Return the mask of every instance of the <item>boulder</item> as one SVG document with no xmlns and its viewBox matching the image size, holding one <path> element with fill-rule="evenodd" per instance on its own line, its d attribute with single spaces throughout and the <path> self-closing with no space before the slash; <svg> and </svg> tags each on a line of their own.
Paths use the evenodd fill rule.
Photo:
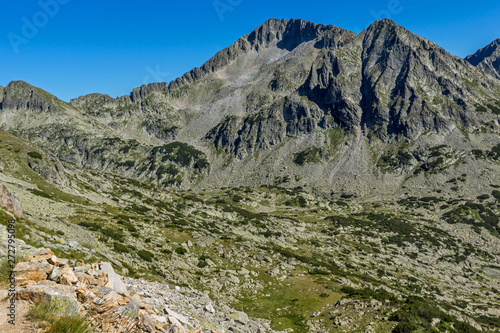
<svg viewBox="0 0 500 333">
<path fill-rule="evenodd" d="M 109 262 L 101 262 L 99 265 L 100 269 L 102 272 L 107 274 L 108 280 L 105 286 L 113 289 L 118 292 L 126 292 L 127 288 L 124 282 L 123 282 L 118 274 L 117 275 Z"/>
<path fill-rule="evenodd" d="M 118 313 L 124 316 L 130 317 L 131 319 L 135 319 L 138 315 L 140 309 L 140 305 L 138 301 L 133 297 L 129 299 L 129 302 L 123 305 L 118 308 Z"/>
<path fill-rule="evenodd" d="M 187 333 L 187 331 L 178 320 L 174 317 L 168 317 L 168 320 L 170 324 L 170 326 L 168 326 L 167 332 L 170 333 Z"/>
<path fill-rule="evenodd" d="M 196 241 L 196 245 L 202 247 L 209 247 L 213 245 L 216 239 L 214 237 L 208 236 L 202 236 Z"/>
<path fill-rule="evenodd" d="M 60 268 L 56 267 L 55 266 L 51 273 L 49 277 L 50 280 L 57 282 L 61 276 L 62 274 L 62 270 Z"/>
<path fill-rule="evenodd" d="M 35 261 L 30 262 L 22 262 L 17 264 L 13 270 L 13 273 L 15 277 L 16 284 L 20 286 L 26 285 L 32 282 L 38 282 L 47 279 L 47 269 L 46 265 Z"/>
<path fill-rule="evenodd" d="M 79 246 L 79 243 L 75 241 L 70 241 L 69 240 L 68 245 L 70 248 L 75 248 Z"/>
<path fill-rule="evenodd" d="M 78 303 L 74 294 L 70 292 L 61 290 L 51 286 L 38 284 L 19 290 L 17 293 L 16 298 L 20 300 L 28 300 L 36 304 L 49 304 L 53 305 L 66 314 L 72 314 L 79 313 Z"/>
<path fill-rule="evenodd" d="M 49 263 L 58 267 L 67 266 L 70 260 L 66 259 L 57 258 L 54 254 L 51 258 L 47 259 Z"/>
<path fill-rule="evenodd" d="M 184 316 L 168 308 L 165 308 L 164 311 L 169 317 L 169 320 L 171 320 L 171 318 L 174 318 L 179 322 L 188 326 L 192 327 L 192 326 L 188 319 Z"/>
<path fill-rule="evenodd" d="M 59 280 L 59 282 L 60 284 L 71 285 L 78 282 L 78 279 L 74 273 L 69 266 L 65 266 L 67 267 L 62 267 L 61 270 L 62 274 Z"/>
<path fill-rule="evenodd" d="M 54 253 L 49 249 L 47 248 L 40 248 L 32 255 L 28 257 L 29 262 L 30 261 L 35 260 L 33 261 L 52 260 L 52 257 L 55 257 Z"/>
<path fill-rule="evenodd" d="M 95 285 L 99 285 L 99 280 L 93 277 L 88 274 L 81 272 L 76 272 L 75 275 L 77 278 L 79 282 L 86 284 Z M 104 283 L 101 284 L 104 285 Z"/>
<path fill-rule="evenodd" d="M 90 267 L 84 266 L 76 266 L 78 267 L 74 267 L 74 272 L 77 273 L 79 272 L 86 273 L 90 270 Z"/>
<path fill-rule="evenodd" d="M 14 194 L 10 193 L 6 187 L 2 184 L 0 182 L 0 206 L 4 207 L 9 211 L 20 217 L 23 217 L 22 211 L 21 204 L 19 200 Z"/>
<path fill-rule="evenodd" d="M 239 312 L 237 312 L 230 314 L 227 315 L 228 318 L 233 319 L 237 322 L 238 322 L 244 325 L 247 325 L 249 321 L 248 315 L 246 313 L 237 311 Z"/>
</svg>

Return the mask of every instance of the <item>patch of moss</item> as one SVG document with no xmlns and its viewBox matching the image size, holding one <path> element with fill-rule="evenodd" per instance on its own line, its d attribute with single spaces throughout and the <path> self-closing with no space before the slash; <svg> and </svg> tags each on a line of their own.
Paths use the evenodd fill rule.
<svg viewBox="0 0 500 333">
<path fill-rule="evenodd" d="M 321 160 L 320 153 L 321 155 L 321 150 L 322 149 L 314 147 L 316 148 L 308 148 L 305 150 L 295 155 L 293 162 L 301 166 L 307 163 L 319 163 Z"/>
</svg>

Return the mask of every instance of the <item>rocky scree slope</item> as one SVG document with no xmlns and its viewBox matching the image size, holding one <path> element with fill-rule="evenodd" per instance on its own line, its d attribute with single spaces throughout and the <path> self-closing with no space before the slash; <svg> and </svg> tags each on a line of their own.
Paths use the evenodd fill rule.
<svg viewBox="0 0 500 333">
<path fill-rule="evenodd" d="M 94 332 L 198 332 L 233 331 L 238 330 L 242 332 L 273 332 L 267 323 L 262 323 L 251 319 L 244 313 L 232 309 L 220 302 L 214 302 L 204 294 L 191 289 L 178 287 L 172 288 L 165 284 L 151 282 L 122 277 L 115 272 L 110 263 L 106 262 L 86 264 L 80 261 L 71 263 L 68 259 L 59 258 L 48 248 L 34 248 L 21 242 L 22 250 L 21 255 L 27 257 L 27 261 L 17 263 L 13 271 L 17 287 L 16 300 L 29 301 L 38 306 L 45 305 L 58 309 L 59 314 L 64 316 L 79 315 L 85 317 Z M 0 232 L 4 233 L 3 226 L 0 226 Z"/>
<path fill-rule="evenodd" d="M 395 200 L 388 198 L 376 199 L 338 192 L 331 196 L 316 196 L 303 189 L 272 186 L 228 188 L 199 191 L 168 191 L 125 177 L 78 167 L 72 163 L 61 162 L 63 169 L 58 174 L 67 181 L 68 186 L 58 185 L 45 169 L 56 170 L 54 158 L 27 141 L 0 131 L 1 182 L 22 201 L 25 219 L 17 219 L 16 237 L 21 248 L 29 246 L 51 248 L 57 256 L 92 262 L 109 261 L 122 275 L 145 280 L 158 280 L 182 287 L 189 286 L 252 317 L 268 319 L 275 330 L 292 329 L 296 332 L 374 331 L 387 333 L 394 327 L 408 325 L 408 321 L 421 328 L 433 326 L 448 332 L 453 324 L 458 332 L 468 331 L 457 320 L 486 330 L 498 327 L 500 275 L 499 211 L 500 193 L 494 181 L 478 196 L 456 194 L 475 180 L 464 174 L 458 178 L 443 171 L 442 187 L 419 195 L 412 191 Z M 477 168 L 484 167 L 496 152 L 478 151 Z M 445 156 L 452 153 L 449 146 L 429 151 L 429 155 Z M 8 214 L 0 208 L 0 224 L 7 225 Z M 422 306 L 423 301 L 428 311 L 408 316 Z M 1 243 L 6 244 L 5 232 L 0 234 Z M 46 163 L 44 168 L 34 167 L 36 163 Z"/>
</svg>

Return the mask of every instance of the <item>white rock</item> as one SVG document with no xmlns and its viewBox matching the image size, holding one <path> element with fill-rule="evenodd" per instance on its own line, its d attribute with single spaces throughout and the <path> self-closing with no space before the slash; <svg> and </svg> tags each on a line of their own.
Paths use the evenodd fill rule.
<svg viewBox="0 0 500 333">
<path fill-rule="evenodd" d="M 124 282 L 123 282 L 118 274 L 117 275 L 109 262 L 101 262 L 99 265 L 101 271 L 107 274 L 108 278 L 108 283 L 104 286 L 114 289 L 115 291 L 122 292 L 126 292 L 127 288 Z"/>
</svg>

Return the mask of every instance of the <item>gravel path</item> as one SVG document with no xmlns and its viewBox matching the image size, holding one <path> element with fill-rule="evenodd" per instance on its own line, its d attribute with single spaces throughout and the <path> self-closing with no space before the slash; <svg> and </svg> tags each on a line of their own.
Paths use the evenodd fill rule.
<svg viewBox="0 0 500 333">
<path fill-rule="evenodd" d="M 26 301 L 16 301 L 16 316 L 15 325 L 9 324 L 8 322 L 9 318 L 7 316 L 9 310 L 7 309 L 8 303 L 7 294 L 8 296 L 8 290 L 0 290 L 0 332 L 5 333 L 31 333 L 41 331 L 33 323 L 26 318 L 26 315 L 31 305 Z"/>
</svg>

